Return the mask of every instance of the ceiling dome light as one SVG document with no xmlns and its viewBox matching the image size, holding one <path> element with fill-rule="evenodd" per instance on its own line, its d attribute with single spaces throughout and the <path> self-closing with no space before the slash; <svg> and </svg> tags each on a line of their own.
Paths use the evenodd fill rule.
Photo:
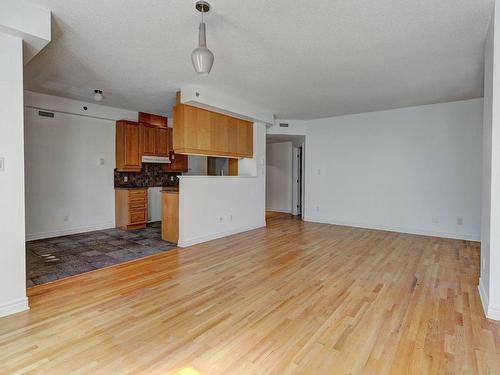
<svg viewBox="0 0 500 375">
<path fill-rule="evenodd" d="M 104 98 L 103 93 L 102 95 L 102 90 L 95 89 L 94 92 L 94 100 L 98 102 L 102 101 Z"/>
<path fill-rule="evenodd" d="M 210 7 L 209 3 L 205 1 L 197 1 L 195 6 L 197 10 L 201 12 L 201 22 L 199 26 L 199 47 L 192 51 L 191 58 L 195 71 L 200 75 L 208 75 L 212 68 L 214 60 L 214 56 L 212 52 L 207 48 L 206 43 L 206 26 L 203 20 L 203 14 L 209 11 Z"/>
</svg>

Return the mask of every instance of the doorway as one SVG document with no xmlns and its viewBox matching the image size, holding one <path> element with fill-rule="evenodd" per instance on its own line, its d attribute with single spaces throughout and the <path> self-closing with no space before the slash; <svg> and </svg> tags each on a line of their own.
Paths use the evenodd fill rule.
<svg viewBox="0 0 500 375">
<path fill-rule="evenodd" d="M 267 135 L 266 142 L 266 211 L 286 213 L 301 218 L 304 211 L 303 203 L 304 189 L 304 160 L 305 136 L 281 135 Z"/>
</svg>

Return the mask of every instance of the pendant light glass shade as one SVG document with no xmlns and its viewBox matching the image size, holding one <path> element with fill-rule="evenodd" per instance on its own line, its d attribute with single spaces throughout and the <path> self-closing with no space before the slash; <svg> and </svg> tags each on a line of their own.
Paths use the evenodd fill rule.
<svg viewBox="0 0 500 375">
<path fill-rule="evenodd" d="M 191 57 L 194 68 L 196 72 L 200 75 L 208 75 L 212 68 L 214 60 L 214 56 L 212 52 L 207 48 L 206 43 L 206 27 L 204 22 L 201 22 L 199 26 L 199 47 L 192 51 Z"/>
</svg>

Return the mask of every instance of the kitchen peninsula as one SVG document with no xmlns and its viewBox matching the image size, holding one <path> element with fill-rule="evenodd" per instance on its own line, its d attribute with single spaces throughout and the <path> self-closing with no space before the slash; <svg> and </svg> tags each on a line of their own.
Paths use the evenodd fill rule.
<svg viewBox="0 0 500 375">
<path fill-rule="evenodd" d="M 140 113 L 138 122 L 118 121 L 116 131 L 116 166 L 115 177 L 116 199 L 116 224 L 123 229 L 136 229 L 146 226 L 151 215 L 147 209 L 154 210 L 161 206 L 161 239 L 175 244 L 180 241 L 182 209 L 182 203 L 191 198 L 193 182 L 200 188 L 208 181 L 217 182 L 224 185 L 221 190 L 232 185 L 243 177 L 253 177 L 239 170 L 240 161 L 246 159 L 242 165 L 247 166 L 254 156 L 254 124 L 249 121 L 212 111 L 181 103 L 179 94 L 173 110 L 173 127 L 169 129 L 167 118 L 148 114 Z M 182 174 L 188 171 L 188 156 L 203 166 L 199 175 L 195 171 L 191 177 L 200 177 L 190 180 L 186 195 L 179 181 Z M 243 219 L 235 212 L 217 214 L 212 220 L 221 228 L 232 227 Z M 156 189 L 160 196 L 156 202 L 150 197 L 152 188 Z M 209 227 L 200 228 L 201 232 Z"/>
</svg>

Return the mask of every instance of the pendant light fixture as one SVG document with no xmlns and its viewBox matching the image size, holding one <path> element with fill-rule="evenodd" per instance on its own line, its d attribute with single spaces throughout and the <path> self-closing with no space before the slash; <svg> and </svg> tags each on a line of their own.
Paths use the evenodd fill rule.
<svg viewBox="0 0 500 375">
<path fill-rule="evenodd" d="M 208 75 L 212 68 L 214 60 L 214 56 L 212 52 L 207 48 L 206 41 L 206 26 L 203 20 L 203 15 L 210 10 L 210 4 L 205 1 L 196 1 L 195 7 L 201 14 L 201 22 L 199 26 L 199 43 L 198 48 L 192 51 L 191 58 L 195 71 L 200 75 Z"/>
</svg>

